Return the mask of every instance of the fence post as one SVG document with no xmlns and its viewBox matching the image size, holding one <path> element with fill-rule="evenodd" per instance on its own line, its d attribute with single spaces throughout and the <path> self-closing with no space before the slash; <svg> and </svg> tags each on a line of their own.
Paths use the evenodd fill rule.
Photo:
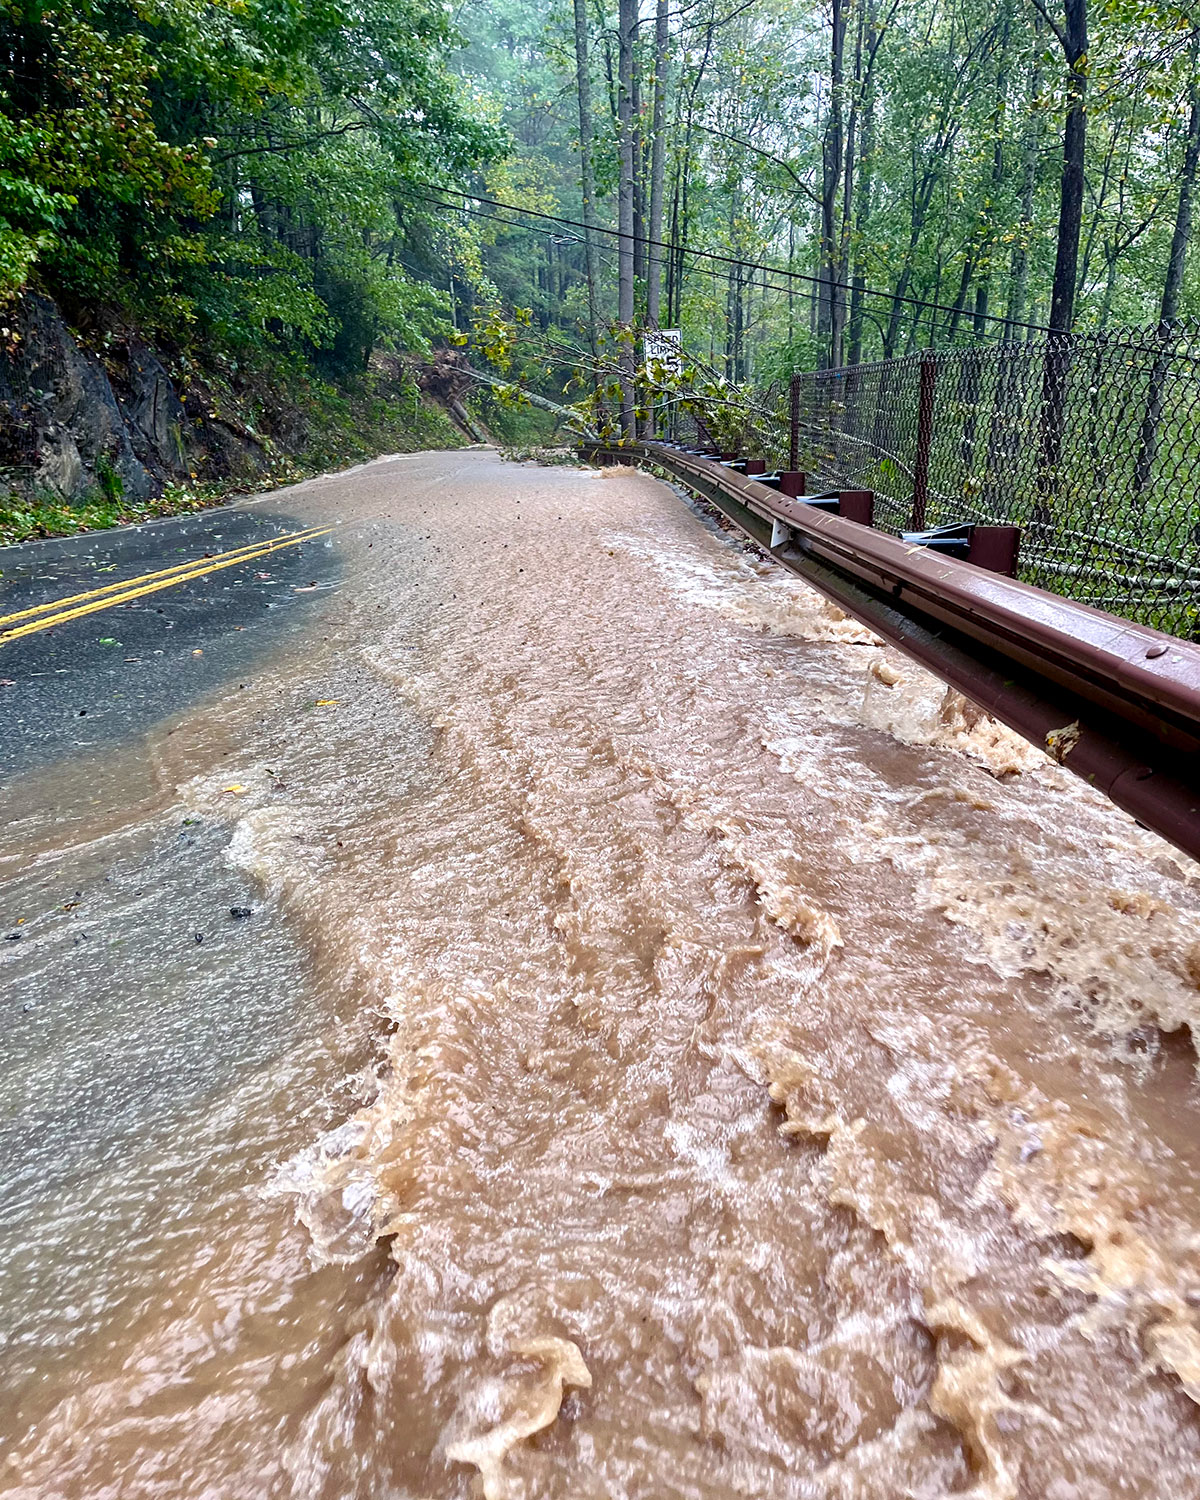
<svg viewBox="0 0 1200 1500">
<path fill-rule="evenodd" d="M 934 406 L 934 392 L 936 377 L 936 362 L 931 353 L 921 356 L 919 371 L 919 394 L 916 450 L 910 530 L 924 530 L 926 519 Z"/>
<path fill-rule="evenodd" d="M 795 374 L 791 378 L 789 396 L 789 469 L 794 472 L 798 469 L 799 447 L 799 416 L 800 376 Z"/>
</svg>

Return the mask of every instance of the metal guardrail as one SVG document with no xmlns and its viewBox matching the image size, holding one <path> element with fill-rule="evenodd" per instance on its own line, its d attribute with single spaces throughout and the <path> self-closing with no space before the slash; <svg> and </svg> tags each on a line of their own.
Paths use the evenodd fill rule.
<svg viewBox="0 0 1200 1500">
<path fill-rule="evenodd" d="M 1192 856 L 1200 859 L 1200 647 L 941 552 L 885 534 L 845 513 L 864 515 L 862 491 L 833 493 L 819 506 L 811 498 L 789 495 L 718 460 L 660 443 L 583 444 L 581 453 L 606 463 L 649 462 L 715 505 L 743 532 L 844 609 L 1111 798 L 1121 808 Z"/>
</svg>

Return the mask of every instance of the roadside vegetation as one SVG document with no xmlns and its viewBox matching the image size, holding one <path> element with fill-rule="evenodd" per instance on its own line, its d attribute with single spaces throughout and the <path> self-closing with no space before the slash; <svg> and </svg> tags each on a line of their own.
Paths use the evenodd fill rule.
<svg viewBox="0 0 1200 1500">
<path fill-rule="evenodd" d="M 221 486 L 186 486 L 166 485 L 161 494 L 143 502 L 129 502 L 98 497 L 73 504 L 53 497 L 35 498 L 25 502 L 14 496 L 0 507 L 0 546 L 46 537 L 71 535 L 199 511 L 228 497 Z"/>
</svg>

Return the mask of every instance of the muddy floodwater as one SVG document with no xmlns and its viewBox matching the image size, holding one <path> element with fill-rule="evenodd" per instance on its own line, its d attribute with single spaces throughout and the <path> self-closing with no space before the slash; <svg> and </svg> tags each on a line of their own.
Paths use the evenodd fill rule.
<svg viewBox="0 0 1200 1500">
<path fill-rule="evenodd" d="M 0 904 L 25 935 L 0 951 L 6 1034 L 0 1073 L 0 1494 L 15 1497 L 368 1497 L 635 1500 L 740 1496 L 819 1500 L 1179 1500 L 1200 1495 L 1200 1102 L 1192 1029 L 1200 1015 L 1200 869 L 644 475 L 511 465 L 478 451 L 382 461 L 275 497 L 300 526 L 334 521 L 339 587 L 251 675 L 113 752 L 99 781 L 66 758 L 5 788 Z"/>
</svg>

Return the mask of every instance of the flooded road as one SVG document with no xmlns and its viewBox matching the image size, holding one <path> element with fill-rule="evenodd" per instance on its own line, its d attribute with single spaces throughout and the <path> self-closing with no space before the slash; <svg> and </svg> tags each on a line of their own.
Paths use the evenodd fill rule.
<svg viewBox="0 0 1200 1500">
<path fill-rule="evenodd" d="M 1155 838 L 643 476 L 513 466 L 470 452 L 385 461 L 276 496 L 298 526 L 338 522 L 329 540 L 341 587 L 315 600 L 306 624 L 206 698 L 111 752 L 100 788 L 70 757 L 10 781 L 0 900 L 25 936 L 4 946 L 3 1378 L 1 1494 L 19 1496 L 889 1497 L 1072 1500 L 1200 1494 L 1200 1102 L 1191 1029 L 1200 1011 L 1200 871 Z"/>
</svg>

